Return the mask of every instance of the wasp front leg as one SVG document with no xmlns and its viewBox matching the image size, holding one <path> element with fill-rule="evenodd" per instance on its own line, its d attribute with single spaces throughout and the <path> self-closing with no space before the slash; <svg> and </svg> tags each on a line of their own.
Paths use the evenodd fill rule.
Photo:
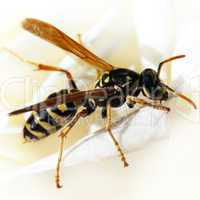
<svg viewBox="0 0 200 200">
<path fill-rule="evenodd" d="M 131 96 L 128 96 L 127 98 L 127 102 L 130 104 L 139 104 L 144 106 L 148 106 L 158 110 L 160 110 L 168 112 L 170 111 L 170 108 L 162 105 L 161 103 L 155 102 L 149 102 L 143 99 Z"/>
</svg>

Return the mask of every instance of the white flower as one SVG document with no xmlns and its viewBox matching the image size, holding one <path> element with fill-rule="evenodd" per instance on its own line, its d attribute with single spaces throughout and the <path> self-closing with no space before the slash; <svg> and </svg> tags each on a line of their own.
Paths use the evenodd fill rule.
<svg viewBox="0 0 200 200">
<path fill-rule="evenodd" d="M 145 67 L 156 67 L 160 61 L 172 55 L 180 53 L 182 49 L 176 46 L 178 37 L 176 28 L 177 26 L 174 16 L 175 15 L 171 1 L 164 1 L 154 0 L 153 6 L 151 1 L 117 1 L 106 11 L 102 15 L 90 29 L 86 25 L 79 31 L 83 33 L 83 41 L 86 46 L 96 53 L 116 66 L 131 67 L 138 71 Z M 23 63 L 6 53 L 0 54 L 0 65 L 7 66 L 3 72 L 5 78 L 1 78 L 2 102 L 1 110 L 5 111 L 9 108 L 14 110 L 25 103 L 37 102 L 44 99 L 47 95 L 53 91 L 66 87 L 66 83 L 64 75 L 57 73 L 48 74 L 41 72 L 34 72 L 32 67 Z M 57 159 L 57 153 L 59 142 L 57 135 L 52 136 L 36 143 L 22 144 L 22 128 L 25 121 L 23 116 L 18 116 L 12 119 L 5 120 L 1 122 L 0 149 L 0 154 L 9 159 L 17 161 L 20 165 L 19 170 L 15 171 L 13 175 L 27 174 L 52 169 L 54 169 Z M 91 88 L 95 78 L 95 70 L 88 66 L 77 58 L 64 52 L 40 39 L 33 36 L 26 32 L 21 32 L 8 46 L 17 52 L 22 56 L 31 60 L 57 66 L 70 69 L 81 89 Z M 105 130 L 101 130 L 95 135 L 95 131 L 103 127 L 104 121 L 99 119 L 101 114 L 97 113 L 87 119 L 83 119 L 71 132 L 67 140 L 67 147 L 65 151 L 65 166 L 72 165 L 83 162 L 99 160 L 106 157 L 116 156 L 116 151 Z M 147 108 L 143 108 L 138 112 L 130 115 L 126 118 L 121 116 L 121 112 L 127 114 L 127 109 L 121 109 L 115 114 L 120 116 L 115 118 L 118 122 L 114 132 L 125 150 L 129 152 L 142 147 L 148 142 L 160 138 L 169 134 L 168 117 L 166 113 L 161 112 Z M 67 33 L 75 37 L 74 29 L 64 24 L 68 14 L 64 15 L 62 12 L 58 14 L 64 17 L 60 17 L 54 18 L 49 15 L 41 18 L 57 26 Z M 171 71 L 168 65 L 168 76 L 164 78 L 169 82 L 176 76 L 168 77 Z M 178 74 L 180 62 L 176 62 L 173 66 Z M 181 80 L 181 82 L 173 82 L 176 88 L 185 82 Z M 177 105 L 171 105 L 174 113 Z M 82 23 L 76 21 L 72 23 Z M 188 92 L 188 88 L 184 91 Z M 186 108 L 185 111 L 189 112 Z"/>
</svg>

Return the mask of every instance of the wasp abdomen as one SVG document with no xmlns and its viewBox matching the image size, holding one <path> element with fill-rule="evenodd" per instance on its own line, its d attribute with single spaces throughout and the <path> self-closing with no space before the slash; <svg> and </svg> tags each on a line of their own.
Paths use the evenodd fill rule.
<svg viewBox="0 0 200 200">
<path fill-rule="evenodd" d="M 23 131 L 25 140 L 28 141 L 36 141 L 48 136 L 48 135 L 52 134 L 56 132 L 65 124 L 73 118 L 77 111 L 77 104 L 76 106 L 73 102 L 69 102 L 71 103 L 62 104 L 43 110 L 39 112 L 32 112 L 32 113 L 26 122 Z M 48 98 L 49 99 L 55 97 L 59 95 L 67 94 L 71 91 L 69 91 L 65 89 L 55 93 L 50 94 Z"/>
</svg>

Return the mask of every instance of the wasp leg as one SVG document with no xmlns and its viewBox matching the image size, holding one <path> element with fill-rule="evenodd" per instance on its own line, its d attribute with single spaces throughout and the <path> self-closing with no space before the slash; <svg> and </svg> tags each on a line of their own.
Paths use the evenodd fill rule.
<svg viewBox="0 0 200 200">
<path fill-rule="evenodd" d="M 80 117 L 84 117 L 87 116 L 87 110 L 85 109 L 81 109 L 83 110 L 78 111 L 74 118 L 71 121 L 71 122 L 66 125 L 61 131 L 60 136 L 59 134 L 60 140 L 60 146 L 58 159 L 57 163 L 56 172 L 55 180 L 57 188 L 61 188 L 63 186 L 60 183 L 60 176 L 61 166 L 63 155 L 64 148 L 64 144 L 66 137 L 69 132 L 74 126 L 80 118 Z"/>
<path fill-rule="evenodd" d="M 83 47 L 84 45 L 82 38 L 82 34 L 80 33 L 77 34 L 78 40 L 78 41 Z"/>
<path fill-rule="evenodd" d="M 60 140 L 60 146 L 58 160 L 57 162 L 56 173 L 55 179 L 56 183 L 56 187 L 58 188 L 62 188 L 62 185 L 60 183 L 60 176 L 61 166 L 63 154 L 64 147 L 65 137 L 61 137 Z"/>
<path fill-rule="evenodd" d="M 7 48 L 4 47 L 1 49 L 7 52 L 17 58 L 22 62 L 27 63 L 36 67 L 38 68 L 36 70 L 53 71 L 61 72 L 65 73 L 67 80 L 68 78 L 69 84 L 70 89 L 77 89 L 77 87 L 70 72 L 69 71 L 58 67 L 52 66 L 47 65 L 38 63 L 28 60 L 25 59 L 19 55 L 15 52 Z"/>
<path fill-rule="evenodd" d="M 137 104 L 136 103 L 143 105 L 144 106 L 154 107 L 152 108 L 156 109 L 168 112 L 170 111 L 170 108 L 162 105 L 161 104 L 153 103 L 152 103 L 140 98 L 129 96 L 128 98 L 128 102 L 133 104 Z"/>
<path fill-rule="evenodd" d="M 101 111 L 101 116 L 103 119 L 107 118 L 107 108 L 105 107 L 103 107 Z"/>
<path fill-rule="evenodd" d="M 58 67 L 52 66 L 41 64 L 37 64 L 38 69 L 37 70 L 52 71 L 57 72 L 55 71 L 60 72 L 66 73 L 65 74 L 69 84 L 69 88 L 72 89 L 78 89 L 74 80 L 71 73 L 69 71 Z"/>
<path fill-rule="evenodd" d="M 126 160 L 125 156 L 120 146 L 120 145 L 114 136 L 111 129 L 112 120 L 111 111 L 111 107 L 109 103 L 107 106 L 107 119 L 106 128 L 112 140 L 113 141 L 116 148 L 120 155 L 120 157 L 123 163 L 124 163 L 124 167 L 127 167 L 129 165 L 127 161 Z"/>
<path fill-rule="evenodd" d="M 77 34 L 79 43 L 83 46 L 84 46 L 84 43 L 82 39 L 82 34 L 78 33 L 80 34 Z M 97 75 L 96 79 L 99 80 L 101 76 L 102 72 L 100 71 L 102 70 L 96 69 L 96 77 Z"/>
</svg>

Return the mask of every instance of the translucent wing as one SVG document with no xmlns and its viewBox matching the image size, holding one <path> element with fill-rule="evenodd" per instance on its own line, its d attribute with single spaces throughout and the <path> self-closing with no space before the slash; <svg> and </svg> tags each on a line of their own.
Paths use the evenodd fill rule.
<svg viewBox="0 0 200 200">
<path fill-rule="evenodd" d="M 31 111 L 40 111 L 48 108 L 54 106 L 65 103 L 72 102 L 79 102 L 85 99 L 89 99 L 90 98 L 92 99 L 105 98 L 112 94 L 114 94 L 115 90 L 115 89 L 111 87 L 109 88 L 96 89 L 85 91 L 75 92 L 64 95 L 62 95 L 48 99 L 44 101 L 28 106 L 24 108 L 19 109 L 9 113 L 10 116 L 20 114 Z"/>
<path fill-rule="evenodd" d="M 43 21 L 31 18 L 28 18 L 23 21 L 22 25 L 24 29 L 55 45 L 61 48 L 74 54 L 87 62 L 92 65 L 105 71 L 105 70 L 109 71 L 113 69 L 113 66 L 97 56 L 84 47 L 74 40 L 58 29 L 52 25 Z"/>
</svg>

